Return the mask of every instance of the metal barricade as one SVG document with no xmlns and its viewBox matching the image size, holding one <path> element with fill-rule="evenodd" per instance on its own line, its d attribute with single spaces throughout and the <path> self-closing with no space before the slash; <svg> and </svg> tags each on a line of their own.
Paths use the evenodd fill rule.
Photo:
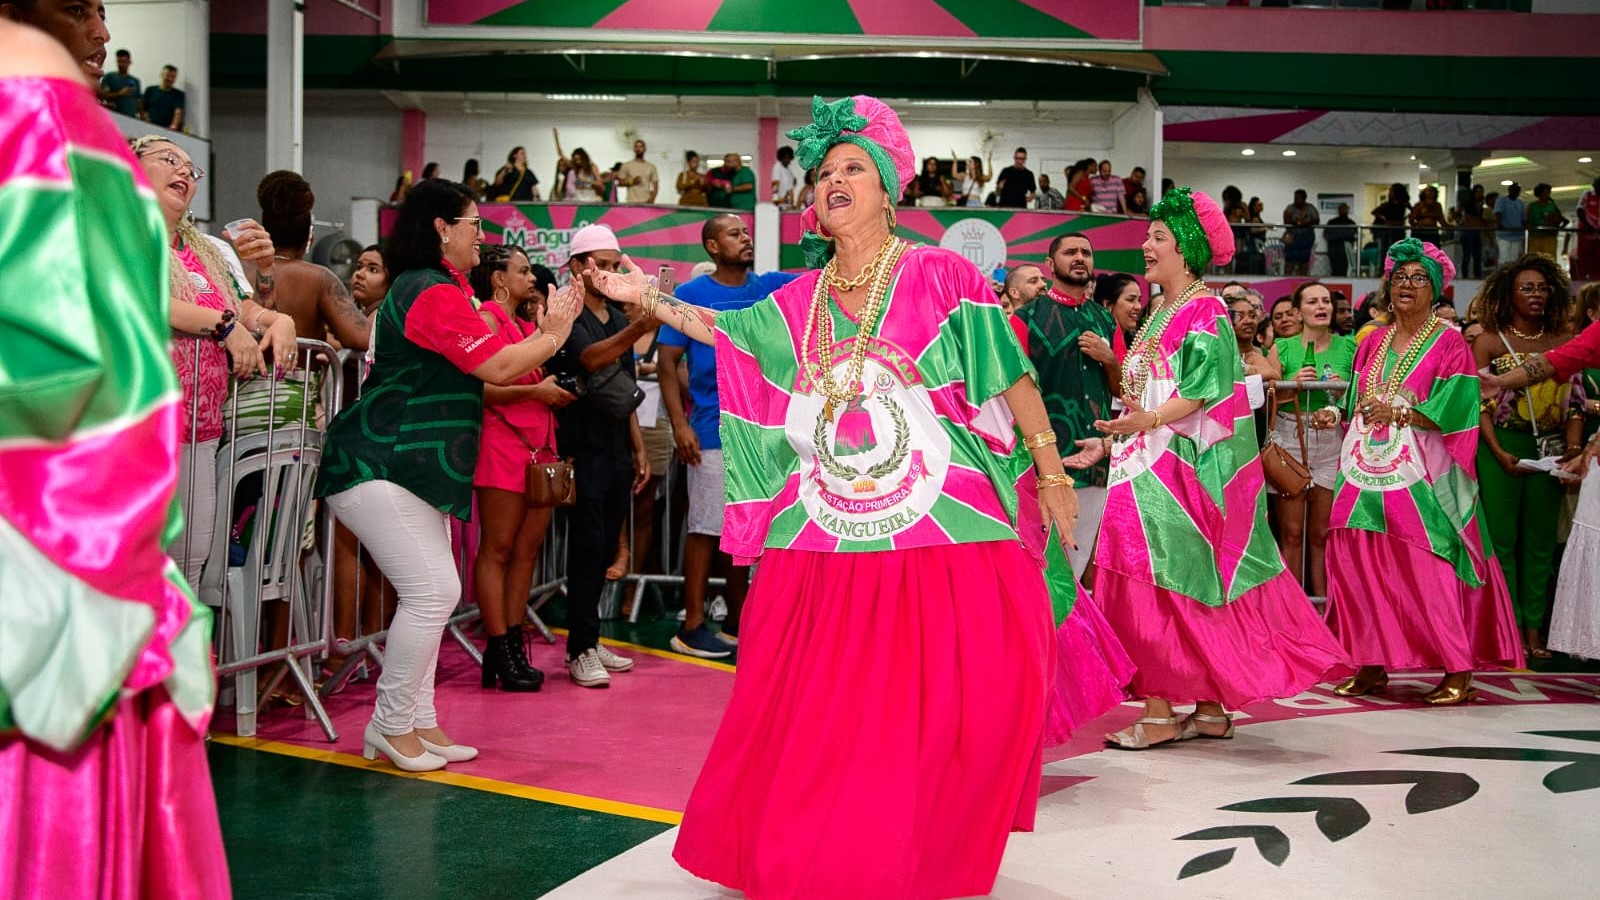
<svg viewBox="0 0 1600 900">
<path fill-rule="evenodd" d="M 312 496 L 324 438 L 314 419 L 319 387 L 327 389 L 321 404 L 329 417 L 337 412 L 342 379 L 332 347 L 324 342 L 301 339 L 295 352 L 301 399 L 295 419 L 280 423 L 279 400 L 292 390 L 284 379 L 270 375 L 264 381 L 266 407 L 261 430 L 240 436 L 241 387 L 249 382 L 234 382 L 225 422 L 226 442 L 218 445 L 214 526 L 200 582 L 200 600 L 218 609 L 215 640 L 218 677 L 233 676 L 237 734 L 254 735 L 258 704 L 257 669 L 279 664 L 259 696 L 269 696 L 286 676 L 292 677 L 305 699 L 307 716 L 314 717 L 330 741 L 338 739 L 330 719 L 318 700 L 309 671 L 311 661 L 327 651 L 326 626 L 332 594 L 308 589 L 302 563 L 305 534 L 314 517 Z M 230 550 L 236 493 L 242 478 L 259 474 L 262 493 L 256 505 L 252 537 L 240 565 L 233 565 Z M 264 646 L 260 636 L 267 602 L 283 602 L 284 646 Z M 198 466 L 189 466 L 189 497 L 196 497 Z M 194 558 L 193 528 L 186 528 L 185 559 Z M 198 437 L 198 402 L 191 410 L 191 438 Z M 198 373 L 202 345 L 196 341 L 194 363 Z"/>
</svg>

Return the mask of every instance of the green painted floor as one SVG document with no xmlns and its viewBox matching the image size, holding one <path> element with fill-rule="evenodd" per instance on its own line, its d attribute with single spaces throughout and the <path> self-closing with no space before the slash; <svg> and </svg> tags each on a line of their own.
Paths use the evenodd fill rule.
<svg viewBox="0 0 1600 900">
<path fill-rule="evenodd" d="M 319 900 L 518 900 L 536 897 L 666 829 L 666 825 L 227 746 L 212 743 L 209 756 L 236 900 L 315 898 Z"/>
</svg>

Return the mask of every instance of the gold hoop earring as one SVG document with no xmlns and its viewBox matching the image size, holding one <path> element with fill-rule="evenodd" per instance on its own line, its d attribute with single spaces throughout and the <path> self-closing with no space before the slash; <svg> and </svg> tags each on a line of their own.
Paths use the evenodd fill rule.
<svg viewBox="0 0 1600 900">
<path fill-rule="evenodd" d="M 893 233 L 897 226 L 897 220 L 894 207 L 891 206 L 886 209 L 886 219 L 889 231 Z"/>
</svg>

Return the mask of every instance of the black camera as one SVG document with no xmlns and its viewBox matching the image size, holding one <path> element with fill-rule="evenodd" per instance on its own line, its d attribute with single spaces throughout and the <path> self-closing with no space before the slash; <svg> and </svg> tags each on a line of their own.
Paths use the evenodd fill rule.
<svg viewBox="0 0 1600 900">
<path fill-rule="evenodd" d="M 586 392 L 584 382 L 578 375 L 570 373 L 556 374 L 556 382 L 559 387 L 576 397 L 582 397 Z"/>
</svg>

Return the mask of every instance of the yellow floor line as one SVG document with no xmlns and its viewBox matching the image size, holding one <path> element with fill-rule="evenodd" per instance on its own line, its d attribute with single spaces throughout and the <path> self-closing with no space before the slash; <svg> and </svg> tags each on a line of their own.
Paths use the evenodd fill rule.
<svg viewBox="0 0 1600 900">
<path fill-rule="evenodd" d="M 601 638 L 602 642 L 608 645 L 627 649 L 634 652 L 670 660 L 728 672 L 736 672 L 736 665 L 695 657 L 609 638 Z M 551 628 L 552 633 L 565 636 L 568 630 L 561 628 Z"/>
<path fill-rule="evenodd" d="M 369 761 L 357 755 L 327 750 L 314 749 L 288 743 L 223 734 L 213 734 L 211 740 L 216 743 L 330 764 L 365 770 L 381 774 L 415 779 L 585 810 L 673 825 L 681 824 L 682 813 L 663 809 L 446 771 L 415 773 L 402 772 L 385 760 Z"/>
</svg>

